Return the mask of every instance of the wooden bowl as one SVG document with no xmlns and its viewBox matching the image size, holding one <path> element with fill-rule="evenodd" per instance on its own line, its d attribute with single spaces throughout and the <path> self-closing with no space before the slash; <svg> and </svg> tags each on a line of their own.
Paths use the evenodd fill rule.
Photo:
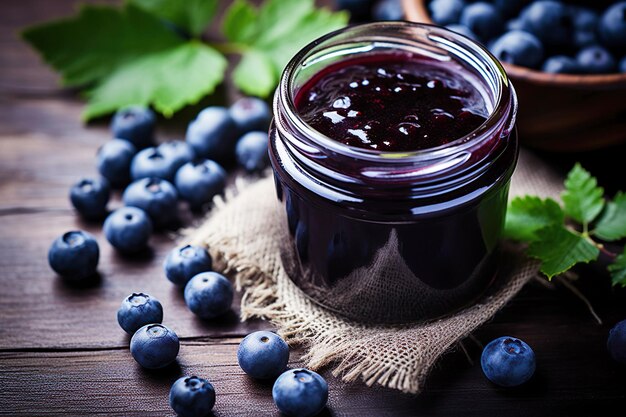
<svg viewBox="0 0 626 417">
<path fill-rule="evenodd" d="M 517 92 L 519 100 L 519 111 L 517 125 L 521 142 L 536 148 L 554 151 L 580 151 L 596 149 L 619 143 L 626 142 L 626 74 L 586 75 L 552 74 L 504 63 L 504 66 Z M 425 0 L 402 0 L 407 20 L 424 23 L 433 24 L 428 13 Z"/>
</svg>

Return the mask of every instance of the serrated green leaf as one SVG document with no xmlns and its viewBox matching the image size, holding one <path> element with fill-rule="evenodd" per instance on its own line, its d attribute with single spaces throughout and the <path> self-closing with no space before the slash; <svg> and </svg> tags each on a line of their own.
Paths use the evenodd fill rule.
<svg viewBox="0 0 626 417">
<path fill-rule="evenodd" d="M 244 54 L 241 61 L 234 71 L 233 76 L 233 80 L 243 93 L 250 95 L 261 96 L 267 96 L 272 92 L 276 84 L 277 80 L 273 65 L 266 55 L 253 51 L 251 51 Z"/>
<path fill-rule="evenodd" d="M 613 201 L 607 203 L 604 212 L 598 221 L 595 228 L 595 235 L 606 241 L 614 241 L 626 237 L 626 194 L 620 191 L 616 195 Z"/>
<path fill-rule="evenodd" d="M 60 20 L 28 28 L 22 34 L 23 38 L 41 53 L 44 59 L 62 75 L 63 83 L 68 86 L 81 86 L 99 81 L 120 67 L 140 56 L 164 51 L 180 45 L 185 41 L 165 26 L 159 19 L 132 5 L 128 5 L 123 9 L 100 6 L 84 5 L 80 10 L 78 15 L 72 18 Z"/>
<path fill-rule="evenodd" d="M 582 236 L 578 234 L 571 232 L 561 225 L 548 227 L 541 229 L 536 232 L 537 240 L 530 243 L 528 250 L 528 255 L 541 260 L 541 271 L 550 278 L 556 275 L 563 273 L 574 265 L 582 262 L 587 263 L 593 260 L 596 260 L 599 254 L 599 249 L 591 242 Z"/>
<path fill-rule="evenodd" d="M 222 30 L 226 37 L 233 42 L 237 42 L 239 47 L 244 50 L 246 55 L 251 52 L 264 56 L 264 66 L 268 61 L 272 65 L 274 84 L 279 77 L 286 64 L 298 50 L 314 39 L 346 25 L 348 20 L 348 15 L 344 12 L 335 13 L 321 9 L 315 9 L 313 0 L 268 0 L 259 8 L 254 8 L 247 0 L 237 0 L 227 11 Z M 236 85 L 243 90 L 251 91 L 250 86 L 258 86 L 265 85 L 269 79 L 267 71 L 252 72 L 245 68 L 234 70 L 242 76 L 234 80 Z M 264 97 L 270 94 L 273 88 L 255 88 L 259 91 L 254 94 Z M 242 61 L 241 65 L 249 65 L 252 59 L 260 61 L 259 56 Z M 248 78 L 244 78 L 242 74 L 246 74 Z"/>
<path fill-rule="evenodd" d="M 566 215 L 579 222 L 585 225 L 594 220 L 602 210 L 604 205 L 603 192 L 603 188 L 597 186 L 597 180 L 579 164 L 577 163 L 569 173 L 565 181 L 565 190 L 562 194 L 561 198 L 563 202 Z"/>
<path fill-rule="evenodd" d="M 170 22 L 196 36 L 201 35 L 217 11 L 218 0 L 127 0 L 131 3 L 143 9 Z"/>
<path fill-rule="evenodd" d="M 616 258 L 613 263 L 608 266 L 607 268 L 611 275 L 613 285 L 621 285 L 622 287 L 626 287 L 626 248 L 624 248 L 624 252 L 618 256 Z"/>
<path fill-rule="evenodd" d="M 537 240 L 537 231 L 548 226 L 562 225 L 564 221 L 564 215 L 563 211 L 557 202 L 549 198 L 543 200 L 535 196 L 515 197 L 509 204 L 506 217 L 504 236 L 513 240 L 524 241 L 528 242 Z"/>
<path fill-rule="evenodd" d="M 187 104 L 196 102 L 205 95 L 213 92 L 216 86 L 222 81 L 227 64 L 225 58 L 215 50 L 204 44 L 197 42 L 189 42 L 170 50 L 145 56 L 127 64 L 116 71 L 89 93 L 90 102 L 83 116 L 88 119 L 109 113 L 119 108 L 134 104 L 151 105 L 158 111 L 168 117 Z"/>
</svg>

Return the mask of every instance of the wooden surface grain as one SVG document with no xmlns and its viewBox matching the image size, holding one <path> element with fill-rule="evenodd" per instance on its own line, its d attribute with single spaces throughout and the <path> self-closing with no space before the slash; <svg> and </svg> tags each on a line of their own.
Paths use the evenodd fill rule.
<svg viewBox="0 0 626 417">
<path fill-rule="evenodd" d="M 74 215 L 67 198 L 68 187 L 82 176 L 95 175 L 94 156 L 97 148 L 109 138 L 106 122 L 84 127 L 79 118 L 83 103 L 72 93 L 58 89 L 56 76 L 14 35 L 21 26 L 72 13 L 75 0 L 24 0 L 0 4 L 0 416 L 64 415 L 73 416 L 102 415 L 172 415 L 166 400 L 171 382 L 181 375 L 193 373 L 210 378 L 218 393 L 215 414 L 219 416 L 245 416 L 278 415 L 271 399 L 271 384 L 255 382 L 245 376 L 236 363 L 236 347 L 245 333 L 272 326 L 262 321 L 239 323 L 236 310 L 218 321 L 204 322 L 196 318 L 187 310 L 180 293 L 164 278 L 161 267 L 165 255 L 175 244 L 175 235 L 158 233 L 151 241 L 152 253 L 139 259 L 127 259 L 113 252 L 103 237 L 99 225 L 85 223 Z M 605 346 L 608 328 L 626 316 L 626 290 L 610 288 L 607 275 L 598 267 L 581 269 L 577 286 L 587 295 L 605 324 L 597 325 L 582 302 L 557 283 L 548 286 L 532 283 L 499 314 L 464 343 L 473 365 L 459 348 L 445 355 L 434 370 L 422 395 L 412 396 L 359 383 L 345 384 L 325 370 L 330 386 L 330 404 L 322 415 L 347 416 L 487 416 L 503 414 L 510 416 L 601 416 L 622 405 L 626 396 L 626 369 L 610 361 Z M 114 314 L 124 295 L 141 289 L 161 299 L 165 309 L 164 323 L 172 327 L 183 341 L 177 364 L 159 373 L 141 370 L 128 353 L 128 337 L 119 329 Z M 46 254 L 51 241 L 63 232 L 79 227 L 95 234 L 101 246 L 100 281 L 87 288 L 70 287 L 62 281 L 47 267 Z M 523 338 L 535 349 L 538 361 L 537 374 L 524 388 L 510 390 L 498 389 L 485 379 L 478 364 L 481 344 L 504 334 Z M 197 109 L 191 108 L 170 121 L 159 121 L 159 139 L 181 136 L 186 123 Z M 542 155 L 567 169 L 568 157 Z M 290 364 L 297 365 L 304 348 L 293 349 Z M 616 175 L 611 187 L 625 188 Z M 117 196 L 112 208 L 120 204 Z"/>
</svg>

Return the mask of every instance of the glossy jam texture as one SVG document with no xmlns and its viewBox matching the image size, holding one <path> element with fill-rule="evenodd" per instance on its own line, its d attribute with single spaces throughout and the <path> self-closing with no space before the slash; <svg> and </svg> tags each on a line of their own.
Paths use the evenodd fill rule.
<svg viewBox="0 0 626 417">
<path fill-rule="evenodd" d="M 411 54 L 379 54 L 338 62 L 324 69 L 302 86 L 295 96 L 295 105 L 302 119 L 312 127 L 330 138 L 351 146 L 381 151 L 403 152 L 436 147 L 456 140 L 469 134 L 484 122 L 488 113 L 483 97 L 469 80 L 460 75 L 463 71 L 454 72 L 454 67 Z"/>
</svg>

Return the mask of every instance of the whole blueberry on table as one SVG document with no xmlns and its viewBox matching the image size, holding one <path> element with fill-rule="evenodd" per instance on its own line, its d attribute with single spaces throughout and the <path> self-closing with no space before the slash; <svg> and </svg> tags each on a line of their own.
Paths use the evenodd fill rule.
<svg viewBox="0 0 626 417">
<path fill-rule="evenodd" d="M 187 163 L 178 170 L 175 181 L 176 187 L 181 198 L 189 202 L 190 206 L 194 209 L 199 209 L 205 204 L 210 203 L 217 194 L 223 193 L 226 183 L 226 173 L 222 167 L 214 161 L 205 159 Z"/>
<path fill-rule="evenodd" d="M 156 369 L 165 367 L 174 361 L 179 351 L 180 345 L 178 337 L 174 331 L 161 324 L 148 324 L 136 331 L 132 337 L 130 343 L 130 350 L 133 357 L 142 367 L 150 369 Z"/>
<path fill-rule="evenodd" d="M 268 135 L 266 132 L 256 131 L 247 133 L 238 140 L 236 147 L 236 157 L 239 164 L 241 166 L 248 172 L 256 172 L 261 171 L 269 165 L 268 142 Z"/>
<path fill-rule="evenodd" d="M 542 67 L 542 72 L 553 73 L 560 73 L 575 74 L 580 72 L 579 65 L 575 59 L 567 56 L 561 55 L 556 55 L 558 56 L 549 57 L 544 63 Z"/>
<path fill-rule="evenodd" d="M 468 28 L 465 26 L 458 24 L 451 24 L 446 26 L 447 29 L 465 36 L 475 41 L 479 41 L 477 36 Z"/>
<path fill-rule="evenodd" d="M 611 53 L 606 49 L 598 45 L 593 45 L 580 50 L 576 56 L 576 60 L 582 73 L 595 74 L 610 73 L 616 70 L 617 65 Z"/>
<path fill-rule="evenodd" d="M 84 178 L 73 185 L 70 190 L 70 200 L 73 206 L 83 218 L 91 220 L 101 219 L 106 215 L 107 211 L 106 207 L 108 203 L 110 195 L 110 188 L 108 183 L 105 179 L 91 178 Z"/>
<path fill-rule="evenodd" d="M 117 312 L 117 319 L 120 326 L 126 333 L 133 334 L 140 328 L 148 324 L 161 323 L 163 319 L 163 309 L 161 303 L 156 299 L 144 293 L 133 293 L 122 301 L 121 305 Z"/>
<path fill-rule="evenodd" d="M 174 145 L 162 146 L 147 148 L 139 152 L 133 159 L 131 165 L 131 176 L 134 181 L 144 178 L 154 177 L 163 179 L 172 182 L 178 169 L 185 163 L 193 159 L 193 155 L 190 148 L 185 149 L 190 153 L 183 155 L 184 149 L 181 145 L 180 149 L 174 150 Z"/>
<path fill-rule="evenodd" d="M 607 342 L 607 347 L 610 355 L 612 359 L 616 361 L 621 363 L 626 364 L 626 320 L 624 320 L 619 322 L 610 330 Z"/>
<path fill-rule="evenodd" d="M 548 0 L 543 0 L 530 3 L 520 14 L 520 20 L 522 21 L 523 29 L 532 33 L 542 40 L 545 45 L 559 47 L 567 46 L 571 39 L 574 27 L 569 7 L 558 1 Z"/>
<path fill-rule="evenodd" d="M 378 21 L 398 21 L 404 19 L 404 11 L 402 5 L 402 0 L 378 0 L 374 5 L 372 11 L 372 16 L 373 20 Z"/>
<path fill-rule="evenodd" d="M 171 388 L 169 396 L 169 404 L 179 417 L 208 417 L 215 403 L 216 396 L 214 387 L 208 380 L 194 376 L 189 377 L 182 377 L 175 381 Z"/>
<path fill-rule="evenodd" d="M 204 319 L 211 319 L 219 316 L 227 312 L 231 307 L 234 294 L 233 287 L 229 280 L 220 274 L 213 272 L 204 272 L 195 276 L 186 284 L 184 292 L 184 299 L 189 309 L 198 316 Z"/>
<path fill-rule="evenodd" d="M 123 201 L 125 205 L 141 208 L 148 214 L 155 226 L 166 226 L 174 222 L 177 218 L 177 210 L 178 194 L 174 186 L 169 182 L 159 178 L 152 177 L 138 180 L 130 184 L 123 193 Z"/>
<path fill-rule="evenodd" d="M 473 33 L 477 35 L 480 40 L 485 41 L 491 39 L 501 33 L 504 29 L 504 21 L 498 10 L 491 4 L 486 2 L 485 2 L 477 2 L 469 5 L 463 10 L 460 19 L 460 23 L 470 29 Z"/>
<path fill-rule="evenodd" d="M 505 336 L 496 339 L 492 341 L 484 348 L 481 358 L 481 363 L 482 369 L 486 377 L 495 384 L 505 387 L 511 387 L 521 385 L 530 379 L 535 372 L 536 364 L 535 356 L 534 352 L 530 346 L 521 340 L 516 338 Z"/>
<path fill-rule="evenodd" d="M 522 31 L 511 31 L 506 33 L 496 40 L 491 47 L 491 51 L 500 61 L 512 64 L 519 65 L 531 68 L 535 68 L 540 65 L 543 58 L 543 47 L 539 39 L 532 34 Z"/>
<path fill-rule="evenodd" d="M 264 101 L 258 98 L 250 97 L 246 97 L 238 100 L 230 107 L 229 112 L 237 128 L 240 135 L 253 131 L 262 131 L 267 133 L 271 121 L 272 115 L 269 105 Z"/>
<path fill-rule="evenodd" d="M 626 2 L 622 1 L 615 4 L 608 8 L 603 14 L 601 18 L 598 30 L 602 41 L 609 47 L 626 51 Z"/>
<path fill-rule="evenodd" d="M 116 210 L 107 217 L 104 223 L 103 229 L 105 236 L 111 245 L 119 251 L 123 253 L 136 253 L 146 248 L 153 228 L 151 220 L 144 211 L 136 207 L 123 207 Z"/>
<path fill-rule="evenodd" d="M 254 378 L 263 379 L 275 378 L 285 370 L 289 359 L 289 349 L 287 343 L 279 336 L 273 332 L 265 331 L 257 331 L 246 336 L 239 345 L 237 353 L 237 357 L 239 365 L 246 374 Z"/>
<path fill-rule="evenodd" d="M 50 267 L 58 274 L 66 279 L 77 280 L 92 276 L 96 271 L 99 259 L 99 247 L 94 237 L 89 233 L 82 231 L 71 231 L 64 234 L 53 242 L 48 253 L 48 259 Z"/>
<path fill-rule="evenodd" d="M 465 0 L 432 0 L 429 5 L 430 16 L 435 23 L 439 25 L 446 25 L 458 23 L 465 4 Z"/>
<path fill-rule="evenodd" d="M 137 151 L 133 144 L 128 141 L 121 139 L 114 139 L 104 144 L 98 151 L 96 159 L 97 168 L 100 174 L 109 181 L 112 186 L 119 187 L 127 185 L 130 181 L 130 169 L 131 163 Z"/>
<path fill-rule="evenodd" d="M 172 140 L 161 143 L 157 148 L 166 158 L 172 165 L 172 170 L 174 171 L 174 175 L 172 175 L 172 181 L 173 181 L 175 173 L 178 169 L 186 163 L 190 162 L 196 157 L 192 147 L 187 142 L 180 140 Z"/>
<path fill-rule="evenodd" d="M 136 148 L 141 149 L 150 146 L 153 142 L 154 131 L 156 120 L 155 114 L 149 108 L 142 106 L 131 106 L 117 111 L 112 120 L 111 125 L 111 130 L 114 137 L 124 139 L 130 141 Z"/>
<path fill-rule="evenodd" d="M 288 416 L 308 417 L 318 414 L 326 405 L 328 398 L 328 386 L 325 380 L 318 373 L 302 368 L 286 371 L 278 377 L 273 386 L 272 395 L 275 403 L 281 412 Z"/>
<path fill-rule="evenodd" d="M 186 285 L 189 280 L 196 275 L 202 272 L 206 272 L 211 271 L 212 265 L 212 259 L 208 252 L 203 247 L 187 245 L 176 248 L 171 251 L 164 262 L 164 268 L 166 276 L 174 285 L 182 286 Z"/>
<path fill-rule="evenodd" d="M 196 118 L 189 124 L 186 134 L 186 141 L 193 149 L 197 157 L 217 160 L 221 162 L 233 159 L 235 146 L 238 135 L 238 128 L 230 113 L 226 108 L 220 107 L 208 107 L 200 112 Z"/>
</svg>

